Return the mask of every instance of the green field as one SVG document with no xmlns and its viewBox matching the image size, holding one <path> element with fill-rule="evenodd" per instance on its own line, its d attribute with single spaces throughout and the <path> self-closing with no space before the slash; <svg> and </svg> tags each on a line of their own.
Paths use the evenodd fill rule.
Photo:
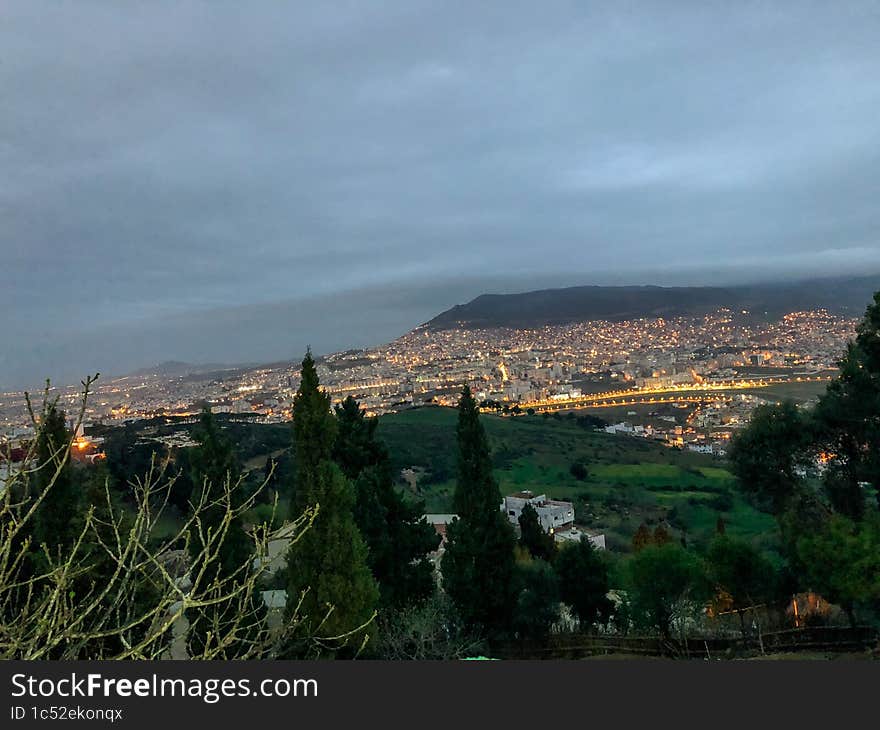
<svg viewBox="0 0 880 730">
<path fill-rule="evenodd" d="M 665 522 L 690 543 L 706 543 L 714 533 L 719 516 L 723 518 L 728 533 L 744 537 L 772 550 L 777 541 L 775 520 L 745 502 L 724 463 L 710 456 L 671 448 L 639 438 L 594 431 L 583 419 L 585 414 L 612 418 L 611 414 L 594 410 L 561 414 L 507 417 L 484 414 L 482 418 L 490 442 L 496 478 L 503 494 L 526 490 L 574 502 L 577 523 L 605 533 L 609 547 L 626 551 L 641 522 L 653 525 Z M 456 475 L 456 409 L 427 406 L 380 417 L 378 435 L 388 446 L 394 472 L 402 489 L 423 501 L 428 512 L 451 512 Z M 290 424 L 226 423 L 226 427 L 255 483 L 260 481 L 268 456 L 278 458 L 277 484 L 284 485 L 292 479 L 292 464 L 289 446 L 292 437 Z M 147 427 L 160 434 L 191 430 L 191 425 L 161 422 L 114 430 L 108 442 L 113 460 L 125 455 L 122 465 L 130 474 L 146 471 L 155 444 L 140 444 L 140 431 Z M 402 477 L 401 472 L 410 468 L 417 474 L 414 489 Z M 170 518 L 160 527 L 161 534 L 170 534 L 175 526 Z M 582 464 L 581 479 L 572 474 L 572 464 Z M 626 406 L 640 411 L 657 406 Z M 613 414 L 625 418 L 627 409 Z M 124 440 L 116 449 L 114 440 Z"/>
<path fill-rule="evenodd" d="M 719 461 L 710 456 L 672 449 L 642 439 L 593 431 L 579 425 L 574 417 L 524 416 L 512 419 L 484 414 L 483 420 L 489 437 L 497 479 L 504 495 L 524 489 L 575 502 L 578 523 L 604 531 L 611 546 L 625 549 L 642 520 L 652 525 L 666 519 L 691 541 L 703 542 L 713 535 L 719 515 L 724 519 L 728 532 L 769 545 L 774 541 L 775 522 L 770 516 L 754 509 L 737 493 L 734 479 Z M 380 418 L 379 434 L 389 446 L 396 473 L 405 468 L 415 468 L 420 475 L 416 495 L 425 501 L 428 512 L 452 512 L 451 500 L 455 482 L 455 409 L 424 407 Z M 576 461 L 587 467 L 587 477 L 579 481 L 569 470 Z"/>
</svg>

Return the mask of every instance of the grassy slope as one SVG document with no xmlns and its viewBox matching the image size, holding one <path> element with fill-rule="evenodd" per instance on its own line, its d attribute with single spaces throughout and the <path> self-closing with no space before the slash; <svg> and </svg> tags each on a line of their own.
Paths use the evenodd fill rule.
<svg viewBox="0 0 880 730">
<path fill-rule="evenodd" d="M 770 544 L 775 525 L 771 517 L 755 510 L 736 493 L 734 480 L 722 464 L 710 456 L 674 450 L 636 438 L 589 431 L 564 418 L 522 417 L 513 419 L 486 415 L 484 419 L 502 494 L 524 489 L 574 501 L 580 523 L 604 530 L 615 547 L 626 547 L 640 522 L 669 519 L 686 530 L 689 540 L 705 540 L 713 533 L 719 514 L 724 518 L 729 533 Z M 396 469 L 413 466 L 428 469 L 431 476 L 420 481 L 421 496 L 430 512 L 450 512 L 455 476 L 455 409 L 428 407 L 382 417 L 378 433 L 387 442 Z M 569 473 L 574 461 L 584 462 L 590 474 L 581 482 Z"/>
</svg>

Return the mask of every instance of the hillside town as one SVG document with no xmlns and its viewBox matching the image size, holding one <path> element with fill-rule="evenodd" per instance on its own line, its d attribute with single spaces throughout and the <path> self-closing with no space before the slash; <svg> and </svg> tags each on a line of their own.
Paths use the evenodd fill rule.
<svg viewBox="0 0 880 730">
<path fill-rule="evenodd" d="M 608 422 L 605 430 L 660 440 L 666 444 L 720 454 L 732 431 L 746 422 L 753 407 L 773 398 L 773 387 L 782 384 L 802 385 L 804 392 L 826 379 L 854 333 L 855 321 L 820 310 L 789 313 L 777 321 L 763 323 L 730 310 L 720 310 L 704 317 L 584 322 L 533 329 L 433 329 L 422 325 L 384 346 L 329 354 L 319 360 L 318 373 L 335 403 L 351 394 L 374 416 L 427 403 L 453 406 L 463 385 L 469 385 L 484 408 L 512 415 L 524 412 L 587 409 Z M 161 370 L 99 380 L 88 402 L 83 422 L 109 424 L 159 416 L 192 416 L 207 401 L 217 413 L 245 414 L 267 423 L 289 421 L 293 398 L 300 381 L 297 363 L 287 362 L 263 366 L 204 371 L 194 368 L 172 375 Z M 0 394 L 0 437 L 12 445 L 33 435 L 22 391 Z M 52 388 L 69 414 L 78 411 L 80 386 Z M 83 441 L 85 455 L 93 452 Z"/>
</svg>

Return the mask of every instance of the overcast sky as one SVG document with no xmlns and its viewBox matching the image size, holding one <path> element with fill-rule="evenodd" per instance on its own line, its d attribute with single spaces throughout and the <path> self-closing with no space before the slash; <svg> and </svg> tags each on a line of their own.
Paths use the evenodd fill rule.
<svg viewBox="0 0 880 730">
<path fill-rule="evenodd" d="M 482 293 L 590 283 L 717 283 L 880 268 L 880 2 L 505 2 L 386 0 L 379 2 L 173 2 L 3 0 L 0 14 L 0 387 L 78 379 L 91 370 L 116 374 L 168 359 L 238 363 L 297 357 L 309 342 L 319 352 L 388 341 L 447 307 Z"/>
</svg>

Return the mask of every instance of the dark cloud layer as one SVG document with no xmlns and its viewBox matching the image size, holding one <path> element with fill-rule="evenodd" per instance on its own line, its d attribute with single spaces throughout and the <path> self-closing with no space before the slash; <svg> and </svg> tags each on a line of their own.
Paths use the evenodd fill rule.
<svg viewBox="0 0 880 730">
<path fill-rule="evenodd" d="M 0 5 L 0 337 L 0 387 L 37 382 L 46 374 L 65 381 L 96 369 L 117 372 L 164 359 L 236 362 L 290 358 L 311 342 L 318 351 L 382 342 L 451 305 L 481 293 L 577 283 L 700 283 L 880 268 L 880 131 L 880 6 L 875 2 L 596 2 L 247 2 L 12 1 Z"/>
</svg>

